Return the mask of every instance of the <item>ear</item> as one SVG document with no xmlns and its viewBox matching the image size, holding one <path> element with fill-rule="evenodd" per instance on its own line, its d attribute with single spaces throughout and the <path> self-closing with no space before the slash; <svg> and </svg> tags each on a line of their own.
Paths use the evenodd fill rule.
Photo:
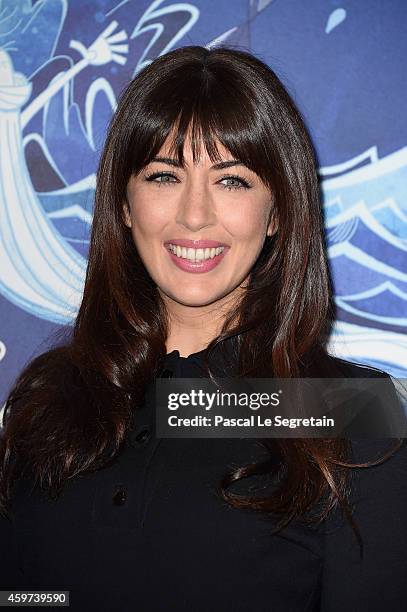
<svg viewBox="0 0 407 612">
<path fill-rule="evenodd" d="M 124 201 L 122 205 L 122 214 L 123 220 L 126 226 L 130 228 L 132 227 L 130 211 L 129 205 L 127 201 Z"/>
</svg>

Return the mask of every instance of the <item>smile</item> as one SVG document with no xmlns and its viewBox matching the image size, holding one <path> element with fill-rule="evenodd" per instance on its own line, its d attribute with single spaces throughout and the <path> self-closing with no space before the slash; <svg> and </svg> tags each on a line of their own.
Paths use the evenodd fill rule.
<svg viewBox="0 0 407 612">
<path fill-rule="evenodd" d="M 180 258 L 187 259 L 193 262 L 204 260 L 212 259 L 216 256 L 223 252 L 225 247 L 209 248 L 202 248 L 196 249 L 192 248 L 182 247 L 178 245 L 174 245 L 170 243 L 168 247 L 176 256 Z"/>
<path fill-rule="evenodd" d="M 202 273 L 210 271 L 217 267 L 228 251 L 230 247 L 225 246 L 208 248 L 200 248 L 196 249 L 188 247 L 183 247 L 169 243 L 165 248 L 173 263 L 181 270 L 192 273 Z"/>
</svg>

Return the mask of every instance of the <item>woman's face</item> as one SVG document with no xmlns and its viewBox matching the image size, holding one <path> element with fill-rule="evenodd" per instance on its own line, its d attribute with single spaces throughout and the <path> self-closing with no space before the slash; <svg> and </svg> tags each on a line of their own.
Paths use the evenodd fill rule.
<svg viewBox="0 0 407 612">
<path fill-rule="evenodd" d="M 248 278 L 250 271 L 260 252 L 267 234 L 271 235 L 274 230 L 271 220 L 272 206 L 270 192 L 257 175 L 245 166 L 233 161 L 232 156 L 221 144 L 217 143 L 223 162 L 228 162 L 227 167 L 218 167 L 211 162 L 203 146 L 199 164 L 193 165 L 190 145 L 187 139 L 184 149 L 186 168 L 180 168 L 175 160 L 154 160 L 128 181 L 127 195 L 129 206 L 125 203 L 123 208 L 126 225 L 131 229 L 134 242 L 139 254 L 151 277 L 163 294 L 178 303 L 187 306 L 205 306 L 233 295 Z M 168 150 L 165 143 L 156 157 L 169 158 Z"/>
</svg>

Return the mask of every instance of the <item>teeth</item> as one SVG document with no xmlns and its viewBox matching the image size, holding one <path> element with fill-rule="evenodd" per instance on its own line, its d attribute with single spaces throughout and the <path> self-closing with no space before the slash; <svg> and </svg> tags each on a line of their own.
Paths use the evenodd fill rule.
<svg viewBox="0 0 407 612">
<path fill-rule="evenodd" d="M 204 248 L 197 249 L 182 247 L 178 245 L 169 244 L 169 249 L 178 257 L 184 258 L 194 262 L 199 261 L 210 259 L 221 253 L 225 247 L 209 248 L 202 249 Z"/>
</svg>

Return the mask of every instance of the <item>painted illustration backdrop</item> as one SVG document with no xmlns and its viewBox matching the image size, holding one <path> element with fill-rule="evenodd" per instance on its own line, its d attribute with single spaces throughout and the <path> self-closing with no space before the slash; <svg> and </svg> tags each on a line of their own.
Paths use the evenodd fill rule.
<svg viewBox="0 0 407 612">
<path fill-rule="evenodd" d="M 29 360 L 47 349 L 57 329 L 71 325 L 80 302 L 85 274 L 95 183 L 95 172 L 109 122 L 120 93 L 130 79 L 155 58 L 177 47 L 195 43 L 209 47 L 223 43 L 250 50 L 272 67 L 285 84 L 304 116 L 317 150 L 327 238 L 338 318 L 328 347 L 336 356 L 377 366 L 402 379 L 407 376 L 407 132 L 405 113 L 407 93 L 407 4 L 402 0 L 196 0 L 187 3 L 162 0 L 1 0 L 0 7 L 0 399 L 3 403 L 13 380 Z"/>
</svg>

